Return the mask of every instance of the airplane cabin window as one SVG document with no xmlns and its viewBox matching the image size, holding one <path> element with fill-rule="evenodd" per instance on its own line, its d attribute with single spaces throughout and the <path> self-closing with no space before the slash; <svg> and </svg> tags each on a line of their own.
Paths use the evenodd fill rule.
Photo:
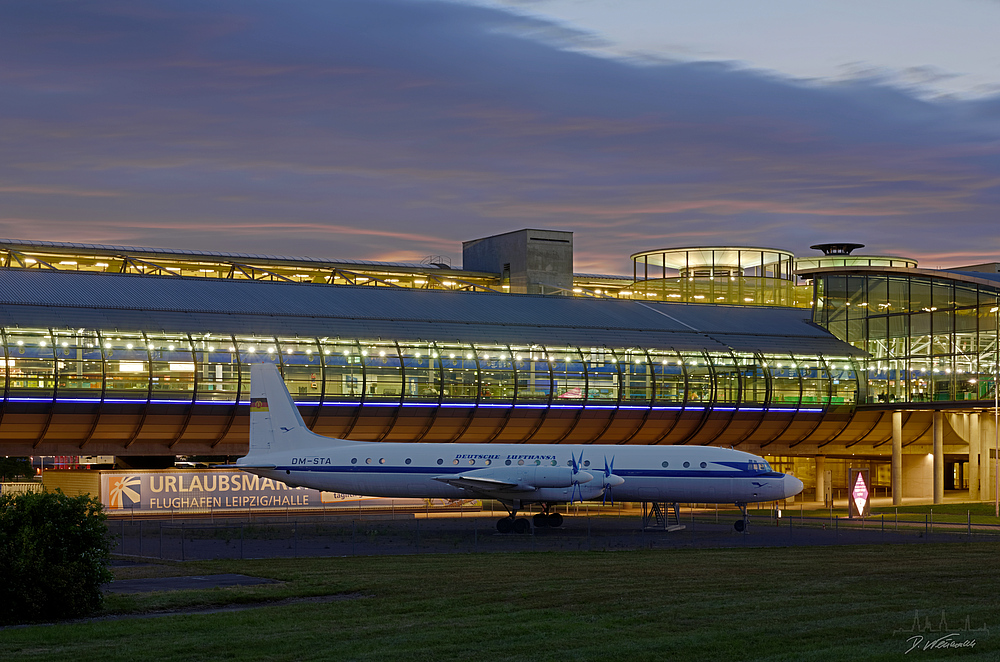
<svg viewBox="0 0 1000 662">
<path fill-rule="evenodd" d="M 411 458 L 406 458 L 404 463 L 408 465 L 411 464 Z"/>
<path fill-rule="evenodd" d="M 707 467 L 707 463 L 705 462 L 701 462 L 700 465 L 700 467 L 704 469 L 705 468 Z"/>
<path fill-rule="evenodd" d="M 690 462 L 686 461 L 683 463 L 683 467 L 685 468 L 689 468 L 690 466 Z"/>
<path fill-rule="evenodd" d="M 518 465 L 524 465 L 524 460 L 522 459 L 523 460 L 518 460 Z"/>
<path fill-rule="evenodd" d="M 458 465 L 460 460 L 456 459 L 452 461 L 454 465 Z"/>
<path fill-rule="evenodd" d="M 473 459 L 471 459 L 468 461 L 469 465 L 473 465 L 475 464 L 475 460 Z"/>
<path fill-rule="evenodd" d="M 371 464 L 372 462 L 372 458 L 367 458 L 366 460 L 366 464 Z"/>
<path fill-rule="evenodd" d="M 505 464 L 509 466 L 510 464 L 511 466 L 511 459 L 510 461 L 509 459 L 505 461 Z"/>
<path fill-rule="evenodd" d="M 585 460 L 584 462 L 584 466 L 587 467 L 589 467 L 591 463 L 590 460 Z"/>
<path fill-rule="evenodd" d="M 486 465 L 490 465 L 492 461 L 489 459 L 488 459 L 484 461 Z"/>
<path fill-rule="evenodd" d="M 351 463 L 353 464 L 357 464 L 357 458 L 352 458 Z"/>
<path fill-rule="evenodd" d="M 443 459 L 438 458 L 437 463 L 439 465 L 443 464 Z"/>
<path fill-rule="evenodd" d="M 385 458 L 380 458 L 379 461 L 380 464 L 385 464 Z"/>
<path fill-rule="evenodd" d="M 663 461 L 662 463 L 662 467 L 665 468 L 669 466 L 669 462 L 667 461 Z"/>
</svg>

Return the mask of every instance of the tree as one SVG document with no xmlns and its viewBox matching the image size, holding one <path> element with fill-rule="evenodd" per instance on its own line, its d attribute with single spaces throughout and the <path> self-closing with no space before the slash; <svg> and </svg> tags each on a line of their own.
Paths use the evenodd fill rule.
<svg viewBox="0 0 1000 662">
<path fill-rule="evenodd" d="M 4 568 L 4 576 L 0 580 L 0 625 L 84 616 L 98 610 L 103 602 L 102 585 L 111 581 L 112 576 L 107 567 L 110 557 L 110 546 L 105 515 L 101 503 L 88 495 L 69 497 L 58 490 L 54 493 L 0 494 L 0 568 Z"/>
<path fill-rule="evenodd" d="M 0 480 L 4 481 L 31 478 L 33 475 L 33 470 L 29 459 L 21 457 L 0 457 Z"/>
</svg>

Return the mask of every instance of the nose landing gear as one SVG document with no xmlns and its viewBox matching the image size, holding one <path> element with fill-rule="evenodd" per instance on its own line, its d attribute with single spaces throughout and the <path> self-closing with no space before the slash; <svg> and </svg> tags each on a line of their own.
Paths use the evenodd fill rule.
<svg viewBox="0 0 1000 662">
<path fill-rule="evenodd" d="M 738 520 L 734 523 L 734 528 L 737 532 L 742 533 L 748 530 L 749 520 L 747 513 L 747 503 L 737 503 L 736 505 L 740 508 L 742 515 L 742 519 Z"/>
</svg>

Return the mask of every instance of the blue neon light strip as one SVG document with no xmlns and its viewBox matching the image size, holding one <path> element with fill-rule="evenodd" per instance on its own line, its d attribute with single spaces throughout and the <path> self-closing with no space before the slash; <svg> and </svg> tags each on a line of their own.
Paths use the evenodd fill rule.
<svg viewBox="0 0 1000 662">
<path fill-rule="evenodd" d="M 540 404 L 472 403 L 445 403 L 405 402 L 401 405 L 397 402 L 323 402 L 322 406 L 363 407 L 402 407 L 489 408 L 543 409 L 555 408 L 568 409 L 608 410 L 702 411 L 707 408 L 703 406 L 657 406 L 627 405 L 562 404 L 554 405 Z M 776 412 L 781 413 L 824 413 L 824 408 L 779 408 L 715 406 L 714 411 Z M 54 402 L 67 403 L 87 403 L 98 404 L 103 401 L 98 398 L 58 398 Z M 8 402 L 26 402 L 49 403 L 53 402 L 53 398 L 23 397 L 9 397 Z M 146 399 L 105 398 L 103 403 L 146 404 Z M 192 404 L 191 400 L 153 399 L 148 401 L 151 404 L 172 404 L 187 405 Z M 195 400 L 193 404 L 199 405 L 234 405 L 233 400 Z M 321 406 L 318 402 L 298 402 L 296 406 Z M 249 405 L 249 400 L 239 400 L 238 405 Z"/>
</svg>

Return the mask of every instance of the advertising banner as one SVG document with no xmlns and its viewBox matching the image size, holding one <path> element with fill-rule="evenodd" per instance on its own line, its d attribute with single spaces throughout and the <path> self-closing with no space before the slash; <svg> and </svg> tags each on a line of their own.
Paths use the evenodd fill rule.
<svg viewBox="0 0 1000 662">
<path fill-rule="evenodd" d="M 102 471 L 100 479 L 101 500 L 110 515 L 119 512 L 150 512 L 284 510 L 373 507 L 390 507 L 411 508 L 449 505 L 442 499 L 397 498 L 388 499 L 318 491 L 313 489 L 289 486 L 282 482 L 233 469 L 214 470 L 112 471 Z"/>
</svg>

